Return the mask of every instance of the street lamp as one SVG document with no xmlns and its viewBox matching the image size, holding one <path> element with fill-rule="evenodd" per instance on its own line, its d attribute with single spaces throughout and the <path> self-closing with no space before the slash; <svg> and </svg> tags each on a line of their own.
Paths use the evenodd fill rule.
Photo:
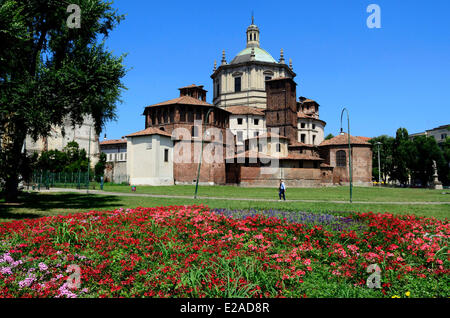
<svg viewBox="0 0 450 318">
<path fill-rule="evenodd" d="M 194 199 L 197 199 L 198 187 L 200 176 L 200 172 L 202 160 L 203 152 L 203 145 L 204 141 L 203 137 L 203 133 L 202 131 L 201 138 L 201 150 L 198 167 L 198 171 L 197 175 L 196 186 L 195 190 Z M 214 108 L 210 108 L 207 113 L 205 119 L 205 128 L 206 126 L 210 113 L 213 109 Z"/>
<path fill-rule="evenodd" d="M 382 144 L 381 142 L 377 142 L 376 144 L 378 147 L 378 163 L 379 179 L 379 188 L 381 185 L 381 172 L 380 155 L 380 147 Z"/>
<path fill-rule="evenodd" d="M 341 113 L 341 134 L 343 134 L 343 128 L 342 123 L 344 111 L 346 111 L 348 124 L 348 137 L 349 155 L 349 168 L 350 188 L 350 203 L 352 203 L 352 160 L 351 149 L 350 130 L 350 126 L 349 113 L 347 109 L 345 108 L 344 107 Z"/>
</svg>

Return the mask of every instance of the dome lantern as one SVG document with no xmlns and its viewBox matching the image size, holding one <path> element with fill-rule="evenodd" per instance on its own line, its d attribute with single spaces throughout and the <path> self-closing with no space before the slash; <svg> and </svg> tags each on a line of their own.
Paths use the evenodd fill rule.
<svg viewBox="0 0 450 318">
<path fill-rule="evenodd" d="M 252 15 L 252 24 L 248 27 L 246 32 L 247 38 L 247 48 L 250 47 L 258 47 L 260 46 L 259 35 L 260 32 L 258 27 L 254 24 L 254 18 Z"/>
</svg>

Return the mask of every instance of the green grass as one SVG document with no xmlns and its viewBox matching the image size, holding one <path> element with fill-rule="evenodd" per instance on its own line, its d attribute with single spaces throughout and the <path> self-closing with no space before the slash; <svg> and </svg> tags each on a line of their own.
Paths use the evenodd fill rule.
<svg viewBox="0 0 450 318">
<path fill-rule="evenodd" d="M 204 203 L 212 208 L 245 209 L 276 209 L 290 211 L 335 212 L 342 214 L 347 214 L 354 211 L 361 212 L 387 212 L 395 214 L 414 214 L 420 216 L 433 217 L 444 219 L 450 217 L 450 204 L 446 203 L 435 205 L 414 204 L 402 205 L 381 203 L 363 204 L 353 204 L 347 203 L 343 204 L 327 202 L 312 203 L 306 202 L 282 202 L 248 201 L 229 200 L 223 199 L 199 199 L 161 198 L 86 194 L 74 193 L 33 193 L 24 195 L 20 198 L 21 204 L 6 204 L 0 200 L 0 222 L 29 218 L 36 218 L 46 216 L 83 212 L 94 210 L 113 210 L 119 208 L 134 208 L 140 206 L 148 207 L 174 205 L 187 205 Z M 175 194 L 167 188 L 160 187 L 153 189 L 166 190 L 166 194 Z M 300 189 L 313 192 L 320 189 Z M 235 191 L 232 197 L 237 197 L 239 191 Z M 241 188 L 232 188 L 236 190 L 241 190 Z M 421 190 L 425 193 L 429 190 Z M 332 188 L 333 192 L 338 190 Z"/>
<path fill-rule="evenodd" d="M 353 201 L 378 202 L 446 202 L 450 203 L 450 190 L 444 190 L 418 189 L 400 188 L 353 187 Z M 198 195 L 204 197 L 243 198 L 266 199 L 277 199 L 277 189 L 271 188 L 254 188 L 230 186 L 199 186 Z M 324 187 L 322 188 L 288 188 L 286 194 L 288 200 L 309 200 L 332 201 L 347 201 L 349 198 L 349 187 Z M 160 195 L 169 195 L 192 196 L 195 191 L 195 185 L 179 185 L 175 186 L 158 187 L 146 186 L 137 186 L 137 193 Z M 132 187 L 124 185 L 105 184 L 103 191 L 130 193 Z"/>
</svg>

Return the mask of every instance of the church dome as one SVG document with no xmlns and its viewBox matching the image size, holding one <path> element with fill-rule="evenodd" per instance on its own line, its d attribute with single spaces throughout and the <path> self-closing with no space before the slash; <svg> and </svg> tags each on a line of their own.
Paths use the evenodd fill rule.
<svg viewBox="0 0 450 318">
<path fill-rule="evenodd" d="M 257 61 L 273 63 L 277 63 L 275 59 L 266 51 L 263 49 L 259 47 L 247 47 L 247 48 L 241 51 L 230 63 L 231 64 L 236 64 L 250 61 Z M 252 48 L 254 50 L 254 54 L 255 56 L 254 60 L 251 59 L 252 52 Z"/>
<path fill-rule="evenodd" d="M 275 59 L 266 51 L 260 47 L 260 31 L 258 27 L 254 23 L 254 18 L 252 15 L 252 21 L 251 25 L 247 29 L 246 34 L 246 38 L 247 44 L 246 49 L 242 50 L 231 62 L 230 64 L 236 64 L 251 61 L 256 61 L 273 63 L 277 63 Z"/>
</svg>

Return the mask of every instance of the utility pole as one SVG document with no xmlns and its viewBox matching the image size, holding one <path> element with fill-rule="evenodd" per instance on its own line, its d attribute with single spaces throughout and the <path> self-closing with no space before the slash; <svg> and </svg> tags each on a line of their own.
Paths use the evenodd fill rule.
<svg viewBox="0 0 450 318">
<path fill-rule="evenodd" d="M 91 136 L 91 132 L 92 126 L 90 126 L 89 135 L 88 153 L 88 159 L 87 176 L 87 193 L 89 193 L 89 185 L 90 179 L 89 181 L 90 175 L 90 152 Z"/>
<path fill-rule="evenodd" d="M 347 109 L 345 108 L 344 107 L 341 113 L 341 134 L 343 134 L 342 121 L 344 112 L 345 110 L 347 114 L 348 128 L 348 137 L 349 155 L 349 169 L 350 189 L 350 203 L 352 203 L 352 160 L 351 149 L 350 130 L 350 126 L 349 113 Z"/>
<path fill-rule="evenodd" d="M 378 162 L 379 178 L 379 187 L 381 187 L 381 171 L 380 154 L 380 147 L 382 144 L 381 142 L 377 142 L 376 145 L 378 145 Z"/>
</svg>

